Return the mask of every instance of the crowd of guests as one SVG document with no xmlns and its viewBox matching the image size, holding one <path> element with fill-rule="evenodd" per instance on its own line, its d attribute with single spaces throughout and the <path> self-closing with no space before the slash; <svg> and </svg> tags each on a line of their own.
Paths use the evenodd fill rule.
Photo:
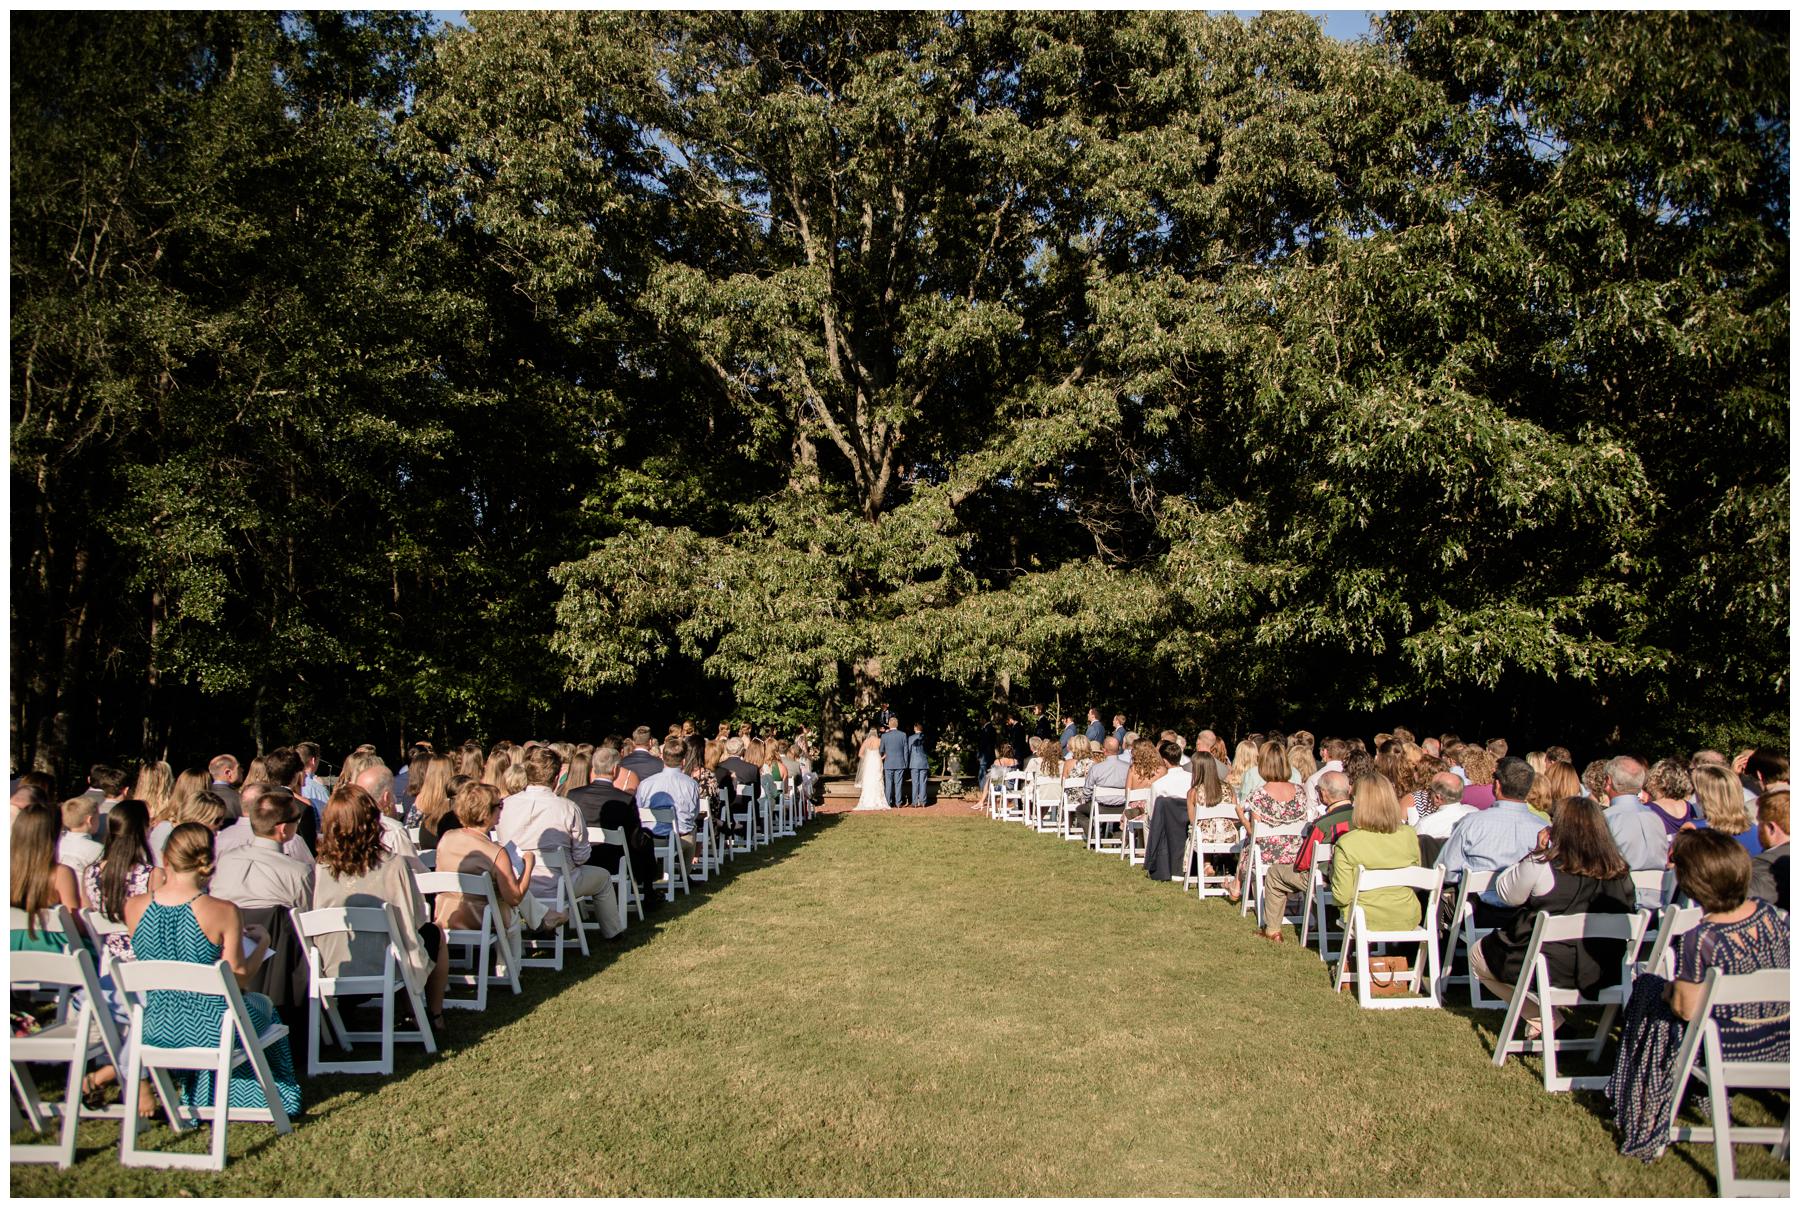
<svg viewBox="0 0 1800 1208">
<path fill-rule="evenodd" d="M 1523 962 L 1537 914 L 1630 913 L 1667 904 L 1639 894 L 1632 873 L 1674 869 L 1678 894 L 1703 908 L 1702 921 L 1676 942 L 1674 977 L 1638 977 L 1622 1022 L 1619 1056 L 1609 1087 L 1623 1152 L 1650 1161 L 1667 1147 L 1674 1053 L 1708 970 L 1737 974 L 1789 967 L 1788 758 L 1775 750 L 1743 750 L 1733 760 L 1713 749 L 1653 760 L 1631 753 L 1610 753 L 1579 768 L 1569 749 L 1555 745 L 1516 756 L 1505 739 L 1466 743 L 1453 733 L 1419 739 L 1403 728 L 1373 739 L 1257 732 L 1232 745 L 1212 731 L 1142 737 L 1116 716 L 1110 733 L 1093 710 L 1085 733 L 1067 719 L 1060 739 L 1026 735 L 1019 749 L 1000 741 L 986 777 L 991 784 L 1017 771 L 1042 784 L 1060 782 L 1072 826 L 1086 834 L 1099 806 L 1117 825 L 1143 829 L 1145 873 L 1156 880 L 1216 877 L 1233 903 L 1250 891 L 1250 843 L 1263 864 L 1260 936 L 1279 945 L 1290 900 L 1310 892 L 1316 855 L 1330 848 L 1329 900 L 1335 914 L 1360 904 L 1373 931 L 1417 930 L 1433 905 L 1405 887 L 1356 894 L 1360 871 L 1436 865 L 1455 881 L 1465 872 L 1493 872 L 1491 887 L 1471 903 L 1477 927 L 1489 933 L 1467 954 L 1471 970 L 1488 991 L 1509 1004 L 1529 979 Z M 1759 1004 L 1718 1020 L 1726 1060 L 1786 1060 L 1790 1042 L 1786 1004 Z M 1623 943 L 1596 939 L 1546 946 L 1552 984 L 1593 993 L 1620 980 Z M 1435 907 L 1439 931 L 1450 928 L 1460 896 L 1453 887 Z M 1543 1030 L 1530 994 L 1520 1010 L 1530 1036 Z"/>
<path fill-rule="evenodd" d="M 25 915 L 11 937 L 13 950 L 66 950 L 70 937 L 39 924 L 45 910 L 67 908 L 79 941 L 110 960 L 228 961 L 259 1030 L 281 1013 L 296 1032 L 304 1021 L 304 966 L 286 923 L 287 911 L 390 904 L 402 925 L 395 945 L 424 989 L 429 1024 L 440 1038 L 449 968 L 446 933 L 479 927 L 486 900 L 444 892 L 428 903 L 416 878 L 428 868 L 490 877 L 504 917 L 499 924 L 519 938 L 560 928 L 569 920 L 543 852 L 562 851 L 576 897 L 590 899 L 601 935 L 610 940 L 623 932 L 611 880 L 624 867 L 648 910 L 658 909 L 671 891 L 655 853 L 659 841 L 673 841 L 692 868 L 701 864 L 698 838 L 708 827 L 727 842 L 744 838 L 724 802 L 742 785 L 771 800 L 787 784 L 812 785 L 810 737 L 753 736 L 747 727 L 704 739 L 688 721 L 656 740 L 649 726 L 595 743 L 466 743 L 445 753 L 416 743 L 397 773 L 370 744 L 352 750 L 330 782 L 319 775 L 319 748 L 305 742 L 263 753 L 245 765 L 230 753 L 180 772 L 157 760 L 130 771 L 95 764 L 82 792 L 60 800 L 48 775 L 31 771 L 12 782 L 11 904 Z M 156 1045 L 219 1026 L 224 1000 L 155 992 L 147 999 L 143 1032 Z M 387 946 L 381 935 L 319 937 L 322 972 L 329 977 L 380 975 Z M 291 1116 L 301 1109 L 300 1083 L 286 1039 L 269 1047 L 270 1064 L 282 1104 Z M 266 1107 L 261 1086 L 244 1066 L 228 1087 L 232 1106 Z M 83 1080 L 83 1099 L 98 1107 L 121 1074 L 107 1065 Z M 184 1104 L 205 1107 L 213 1103 L 212 1075 L 178 1079 Z M 31 1002 L 14 997 L 14 1032 L 38 1026 Z M 156 1115 L 155 1093 L 147 1081 L 131 1096 L 140 1117 Z M 106 975 L 101 985 L 123 1031 L 130 1012 Z M 124 927 L 96 937 L 87 933 L 81 909 Z M 589 827 L 618 832 L 622 845 L 589 842 Z"/>
</svg>

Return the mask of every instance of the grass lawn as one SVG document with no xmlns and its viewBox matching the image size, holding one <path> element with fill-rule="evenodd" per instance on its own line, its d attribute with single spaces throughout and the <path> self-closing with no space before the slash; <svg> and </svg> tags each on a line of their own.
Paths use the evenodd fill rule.
<svg viewBox="0 0 1800 1208">
<path fill-rule="evenodd" d="M 1260 942 L 1232 907 L 1191 897 L 1075 845 L 977 817 L 827 815 L 766 857 L 759 853 L 570 972 L 527 971 L 523 996 L 500 995 L 484 1016 L 453 1012 L 448 1054 L 432 1061 L 405 1047 L 394 1078 L 338 1077 L 305 1084 L 307 1114 L 289 1138 L 260 1125 L 232 1125 L 230 1163 L 222 1175 L 122 1169 L 116 1123 L 85 1124 L 76 1168 L 13 1167 L 13 1194 L 448 1195 L 1713 1195 L 1711 1146 L 1679 1145 L 1649 1167 L 1618 1156 L 1599 1096 L 1545 1094 L 1535 1058 L 1496 1069 L 1488 1061 L 1498 1013 L 1363 1010 L 1331 993 L 1317 955 Z M 1739 1148 L 1743 1175 L 1786 1177 L 1764 1150 Z M 202 1151 L 206 1131 L 180 1140 L 158 1125 L 151 1142 Z"/>
</svg>

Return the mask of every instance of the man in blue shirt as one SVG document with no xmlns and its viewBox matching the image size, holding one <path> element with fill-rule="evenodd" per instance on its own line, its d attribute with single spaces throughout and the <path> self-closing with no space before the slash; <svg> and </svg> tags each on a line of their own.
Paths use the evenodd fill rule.
<svg viewBox="0 0 1800 1208">
<path fill-rule="evenodd" d="M 1123 749 L 1128 745 L 1126 741 L 1127 733 L 1125 726 L 1125 714 L 1115 714 L 1113 721 L 1113 736 L 1120 744 Z"/>
<path fill-rule="evenodd" d="M 318 744 L 307 740 L 294 744 L 295 751 L 302 758 L 304 774 L 301 795 L 311 804 L 315 814 L 321 817 L 330 795 L 329 791 L 316 774 L 320 750 Z"/>
<path fill-rule="evenodd" d="M 1100 718 L 1100 711 L 1096 708 L 1091 708 L 1088 712 L 1089 723 L 1086 730 L 1086 736 L 1090 742 L 1097 746 L 1104 742 L 1106 735 L 1106 729 Z"/>
<path fill-rule="evenodd" d="M 1642 764 L 1629 756 L 1618 756 L 1606 763 L 1606 790 L 1609 800 L 1605 812 L 1607 826 L 1622 854 L 1633 871 L 1664 869 L 1667 863 L 1669 836 L 1658 815 L 1645 804 L 1641 796 L 1647 772 Z"/>
<path fill-rule="evenodd" d="M 1068 759 L 1070 752 L 1069 743 L 1080 732 L 1076 726 L 1072 715 L 1066 715 L 1062 718 L 1063 726 L 1060 738 L 1063 759 Z"/>
<path fill-rule="evenodd" d="M 684 857 L 691 863 L 696 851 L 695 833 L 700 804 L 700 785 L 680 767 L 686 754 L 686 742 L 678 736 L 669 736 L 660 747 L 663 770 L 640 780 L 635 799 L 644 828 L 660 838 L 670 835 L 671 825 L 650 815 L 651 810 L 673 809 L 674 813 L 673 829 L 677 835 Z"/>
<path fill-rule="evenodd" d="M 1436 865 L 1445 869 L 1447 874 L 1468 871 L 1500 871 L 1513 866 L 1537 848 L 1539 834 L 1547 825 L 1544 819 L 1532 812 L 1525 801 L 1535 776 L 1527 761 L 1509 755 L 1497 764 L 1494 784 L 1496 799 L 1493 806 L 1470 815 L 1458 823 L 1438 855 Z M 1502 909 L 1504 905 L 1491 887 L 1479 899 L 1490 908 Z"/>
</svg>

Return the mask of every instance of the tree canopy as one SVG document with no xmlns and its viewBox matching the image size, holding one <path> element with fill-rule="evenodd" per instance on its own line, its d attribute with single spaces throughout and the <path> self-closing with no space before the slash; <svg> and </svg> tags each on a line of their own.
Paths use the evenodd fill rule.
<svg viewBox="0 0 1800 1208">
<path fill-rule="evenodd" d="M 1223 725 L 1401 716 L 1572 741 L 1785 741 L 1788 661 L 1788 44 L 1777 13 L 1394 13 L 1355 44 L 1329 39 L 1303 14 L 964 12 L 471 13 L 469 29 L 433 27 L 419 14 L 18 14 L 13 47 L 13 746 L 42 767 L 97 749 L 132 754 L 303 731 L 333 742 L 578 726 L 668 707 L 765 723 L 821 719 L 835 736 L 880 696 L 947 721 L 1007 695 Z"/>
</svg>

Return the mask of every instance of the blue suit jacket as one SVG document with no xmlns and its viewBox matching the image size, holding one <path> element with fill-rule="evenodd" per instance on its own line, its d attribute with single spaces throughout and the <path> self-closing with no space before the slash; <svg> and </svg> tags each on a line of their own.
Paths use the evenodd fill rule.
<svg viewBox="0 0 1800 1208">
<path fill-rule="evenodd" d="M 907 736 L 908 757 L 906 767 L 910 769 L 928 769 L 928 753 L 924 734 L 917 733 Z"/>
<path fill-rule="evenodd" d="M 1106 736 L 1106 729 L 1100 721 L 1094 721 L 1087 727 L 1086 736 L 1091 743 L 1100 744 Z"/>
<path fill-rule="evenodd" d="M 907 765 L 907 739 L 898 729 L 884 731 L 880 737 L 879 748 L 882 756 L 884 771 L 904 771 Z"/>
</svg>

